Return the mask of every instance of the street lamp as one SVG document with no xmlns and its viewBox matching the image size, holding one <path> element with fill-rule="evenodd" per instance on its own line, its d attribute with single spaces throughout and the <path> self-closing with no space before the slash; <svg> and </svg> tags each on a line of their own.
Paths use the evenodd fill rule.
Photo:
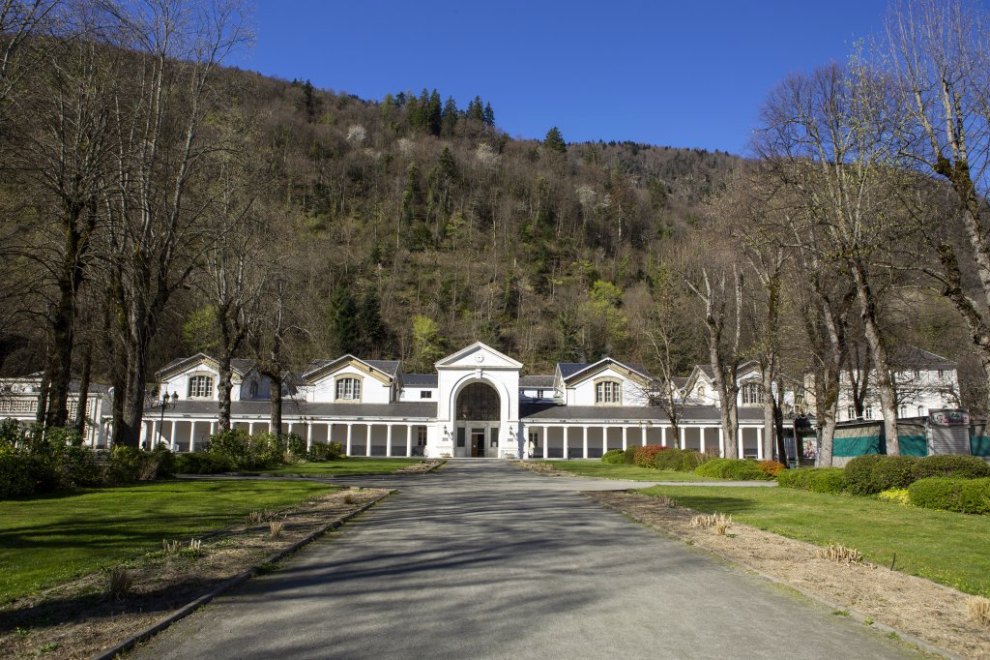
<svg viewBox="0 0 990 660">
<path fill-rule="evenodd" d="M 173 392 L 171 396 L 170 396 L 167 391 L 162 394 L 160 418 L 159 433 L 163 434 L 164 416 L 166 408 L 170 407 L 174 409 L 176 407 L 179 396 L 177 392 Z M 159 439 L 157 444 L 161 444 L 161 439 Z"/>
</svg>

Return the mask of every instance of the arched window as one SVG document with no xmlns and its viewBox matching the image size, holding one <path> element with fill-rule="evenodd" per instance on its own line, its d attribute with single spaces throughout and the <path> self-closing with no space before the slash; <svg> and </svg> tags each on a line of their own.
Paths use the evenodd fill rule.
<svg viewBox="0 0 990 660">
<path fill-rule="evenodd" d="M 924 406 L 919 405 L 917 408 L 917 412 L 919 417 L 925 416 L 926 415 L 925 408 Z"/>
<path fill-rule="evenodd" d="M 908 416 L 908 409 L 906 404 L 902 404 L 900 408 L 900 417 L 905 418 Z"/>
<path fill-rule="evenodd" d="M 865 406 L 864 413 L 864 418 L 871 421 L 874 417 L 873 407 L 871 403 L 870 405 Z"/>
<path fill-rule="evenodd" d="M 213 377 L 205 375 L 196 375 L 189 378 L 189 385 L 188 398 L 211 398 L 213 394 Z"/>
<path fill-rule="evenodd" d="M 355 378 L 341 378 L 336 381 L 336 400 L 360 400 L 361 396 L 361 381 Z"/>
<path fill-rule="evenodd" d="M 611 380 L 598 381 L 595 386 L 596 400 L 596 404 L 616 404 L 621 403 L 621 383 Z"/>
</svg>

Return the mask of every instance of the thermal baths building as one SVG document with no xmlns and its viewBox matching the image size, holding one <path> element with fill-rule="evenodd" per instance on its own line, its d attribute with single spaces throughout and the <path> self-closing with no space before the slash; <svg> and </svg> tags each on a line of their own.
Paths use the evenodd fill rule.
<svg viewBox="0 0 990 660">
<path fill-rule="evenodd" d="M 339 442 L 348 455 L 513 458 L 599 458 L 606 450 L 649 444 L 725 452 L 717 405 L 682 405 L 677 438 L 662 407 L 651 405 L 647 393 L 653 378 L 641 367 L 606 358 L 594 363 L 559 363 L 552 375 L 521 376 L 523 364 L 478 341 L 438 361 L 432 374 L 403 373 L 399 361 L 366 360 L 350 355 L 314 363 L 283 390 L 283 431 L 301 436 L 309 446 L 319 443 Z M 200 449 L 217 427 L 219 374 L 217 360 L 202 354 L 172 362 L 158 372 L 159 400 L 145 411 L 144 444 L 165 443 L 178 452 Z M 234 360 L 231 423 L 252 433 L 269 430 L 271 382 L 259 374 L 251 361 Z M 740 405 L 739 456 L 764 457 L 762 410 L 758 405 Z"/>
</svg>

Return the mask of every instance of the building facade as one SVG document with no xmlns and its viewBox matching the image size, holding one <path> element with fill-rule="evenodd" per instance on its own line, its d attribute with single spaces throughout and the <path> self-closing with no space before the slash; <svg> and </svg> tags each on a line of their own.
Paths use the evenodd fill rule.
<svg viewBox="0 0 990 660">
<path fill-rule="evenodd" d="M 398 456 L 502 458 L 597 458 L 610 449 L 649 444 L 687 448 L 724 455 L 725 445 L 717 407 L 708 402 L 684 400 L 676 433 L 662 408 L 651 403 L 650 389 L 653 380 L 643 367 L 606 358 L 593 363 L 560 363 L 550 375 L 522 375 L 524 364 L 478 341 L 438 361 L 432 374 L 405 373 L 398 361 L 366 360 L 350 355 L 316 362 L 283 388 L 283 432 L 297 434 L 310 447 L 318 443 L 338 442 L 350 456 Z M 212 357 L 202 354 L 172 362 L 158 372 L 159 394 L 145 412 L 143 435 L 145 446 L 164 442 L 176 451 L 200 450 L 217 427 L 219 366 Z M 270 430 L 270 382 L 248 361 L 234 362 L 231 413 L 232 425 L 252 433 Z M 757 406 L 740 407 L 739 456 L 764 458 L 762 410 Z"/>
</svg>

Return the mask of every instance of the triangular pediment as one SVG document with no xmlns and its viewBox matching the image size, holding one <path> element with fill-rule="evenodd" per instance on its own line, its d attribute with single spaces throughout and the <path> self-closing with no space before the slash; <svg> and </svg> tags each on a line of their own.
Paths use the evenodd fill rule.
<svg viewBox="0 0 990 660">
<path fill-rule="evenodd" d="M 597 362 L 589 365 L 585 368 L 572 374 L 564 379 L 568 386 L 573 386 L 607 371 L 612 371 L 638 383 L 645 386 L 649 383 L 650 379 L 648 375 L 637 369 L 617 361 L 611 358 L 605 358 Z"/>
<path fill-rule="evenodd" d="M 326 379 L 344 368 L 351 367 L 376 379 L 385 384 L 392 383 L 393 376 L 375 365 L 349 354 L 336 359 L 319 364 L 302 375 L 303 380 L 311 384 Z"/>
<path fill-rule="evenodd" d="M 156 372 L 156 376 L 158 380 L 163 380 L 175 375 L 196 369 L 205 366 L 214 371 L 219 371 L 219 362 L 214 358 L 204 353 L 200 352 L 192 356 L 178 359 L 166 365 Z"/>
<path fill-rule="evenodd" d="M 458 368 L 471 369 L 483 368 L 488 369 L 521 369 L 524 365 L 514 359 L 494 349 L 479 341 L 443 358 L 434 364 L 437 369 L 454 369 Z"/>
</svg>

